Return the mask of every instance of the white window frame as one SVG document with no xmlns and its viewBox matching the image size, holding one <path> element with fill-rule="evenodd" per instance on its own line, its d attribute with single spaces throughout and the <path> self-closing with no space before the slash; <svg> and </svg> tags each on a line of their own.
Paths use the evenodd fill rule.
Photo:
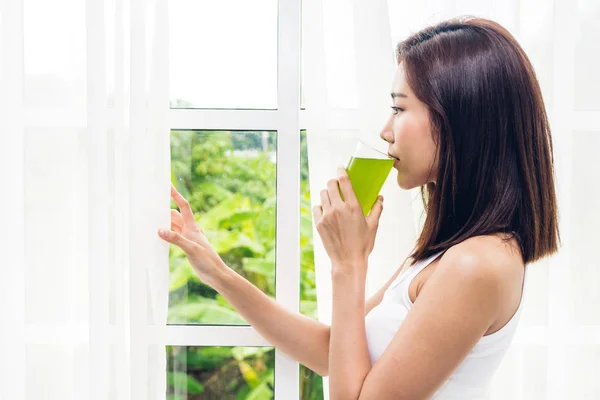
<svg viewBox="0 0 600 400">
<path fill-rule="evenodd" d="M 290 311 L 299 312 L 300 295 L 300 133 L 302 128 L 300 119 L 301 0 L 278 0 L 278 48 L 277 53 L 278 75 L 278 110 L 253 110 L 173 109 L 170 113 L 170 130 L 256 130 L 277 132 L 277 170 L 276 261 L 275 296 L 277 301 Z M 165 345 L 190 346 L 272 346 L 250 326 L 201 326 L 167 326 Z M 275 349 L 275 380 L 274 399 L 290 399 L 299 398 L 299 363 Z"/>
</svg>

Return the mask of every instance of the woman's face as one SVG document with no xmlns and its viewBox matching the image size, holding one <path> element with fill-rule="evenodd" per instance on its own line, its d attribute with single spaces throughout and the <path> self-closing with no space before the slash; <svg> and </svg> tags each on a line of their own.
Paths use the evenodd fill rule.
<svg viewBox="0 0 600 400">
<path fill-rule="evenodd" d="M 392 112 L 380 135 L 389 144 L 388 153 L 399 160 L 393 166 L 398 171 L 397 182 L 401 188 L 407 190 L 435 181 L 438 167 L 436 156 L 437 149 L 432 136 L 428 110 L 425 104 L 418 100 L 406 82 L 403 64 L 399 64 L 397 68 L 392 86 Z"/>
</svg>

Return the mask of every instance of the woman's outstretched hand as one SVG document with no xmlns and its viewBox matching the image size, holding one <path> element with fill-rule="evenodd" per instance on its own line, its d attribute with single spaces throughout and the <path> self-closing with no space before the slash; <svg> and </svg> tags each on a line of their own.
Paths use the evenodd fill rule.
<svg viewBox="0 0 600 400">
<path fill-rule="evenodd" d="M 181 213 L 173 209 L 171 211 L 171 230 L 158 229 L 158 234 L 164 240 L 181 248 L 186 254 L 191 264 L 199 278 L 205 283 L 211 285 L 211 281 L 217 273 L 227 267 L 221 258 L 208 241 L 206 237 L 196 222 L 193 212 L 188 201 L 171 184 L 171 196 L 181 211 Z"/>
</svg>

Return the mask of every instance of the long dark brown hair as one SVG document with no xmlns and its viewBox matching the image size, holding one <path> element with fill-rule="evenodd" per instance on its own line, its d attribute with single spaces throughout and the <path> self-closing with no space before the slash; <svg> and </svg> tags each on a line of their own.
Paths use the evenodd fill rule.
<svg viewBox="0 0 600 400">
<path fill-rule="evenodd" d="M 446 21 L 420 31 L 397 45 L 397 62 L 403 65 L 408 84 L 417 97 L 428 107 L 434 139 L 437 146 L 438 169 L 436 182 L 421 187 L 426 213 L 424 226 L 411 257 L 414 261 L 421 260 L 474 236 L 504 233 L 517 239 L 524 263 L 529 263 L 556 252 L 559 241 L 551 133 L 539 84 L 529 59 L 512 35 L 497 23 L 485 19 L 466 17 Z"/>
</svg>

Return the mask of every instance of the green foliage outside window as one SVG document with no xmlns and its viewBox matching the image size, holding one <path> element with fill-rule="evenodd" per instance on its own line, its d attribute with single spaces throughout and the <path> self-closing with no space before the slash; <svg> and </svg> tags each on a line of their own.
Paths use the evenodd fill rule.
<svg viewBox="0 0 600 400">
<path fill-rule="evenodd" d="M 189 201 L 206 236 L 229 267 L 246 278 L 271 297 L 275 296 L 275 280 L 276 156 L 277 138 L 275 132 L 205 131 L 171 131 L 172 182 Z M 274 348 L 220 347 L 186 348 L 168 345 L 169 381 L 169 400 L 226 399 L 272 399 L 274 383 Z M 243 325 L 247 324 L 221 295 L 198 279 L 184 253 L 174 246 L 170 248 L 170 283 L 169 324 L 200 324 Z M 300 233 L 301 261 L 301 313 L 316 319 L 316 298 L 312 232 L 312 217 L 308 181 L 308 170 L 305 135 L 303 131 L 301 143 L 301 222 Z M 322 400 L 322 378 L 301 365 L 300 378 L 301 400 Z"/>
</svg>

